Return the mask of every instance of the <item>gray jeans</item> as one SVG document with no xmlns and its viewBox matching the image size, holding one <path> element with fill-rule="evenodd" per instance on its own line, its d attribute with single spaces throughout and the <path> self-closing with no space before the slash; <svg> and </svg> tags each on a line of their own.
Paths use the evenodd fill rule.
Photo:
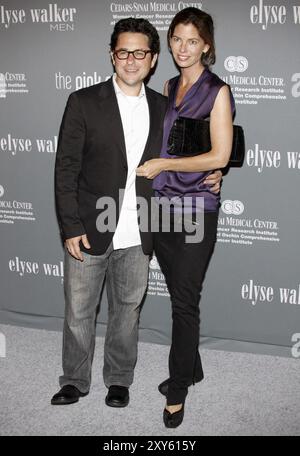
<svg viewBox="0 0 300 456">
<path fill-rule="evenodd" d="M 59 381 L 61 387 L 68 384 L 74 385 L 83 393 L 89 391 L 91 380 L 91 371 L 95 342 L 95 326 L 96 312 L 105 276 L 106 282 L 108 305 L 108 318 L 104 350 L 103 378 L 106 386 L 117 385 L 129 387 L 133 381 L 134 369 L 137 358 L 138 324 L 141 302 L 147 286 L 149 260 L 149 256 L 144 254 L 141 246 L 136 246 L 125 249 L 113 250 L 112 243 L 104 254 L 99 256 L 89 255 L 83 252 L 84 262 L 74 259 L 66 250 L 64 267 L 65 315 L 63 335 L 63 376 L 60 376 Z"/>
</svg>

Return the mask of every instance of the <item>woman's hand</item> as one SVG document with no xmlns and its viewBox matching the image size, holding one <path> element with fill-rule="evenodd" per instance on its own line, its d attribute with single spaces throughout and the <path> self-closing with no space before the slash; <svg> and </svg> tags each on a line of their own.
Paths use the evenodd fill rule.
<svg viewBox="0 0 300 456">
<path fill-rule="evenodd" d="M 154 178 L 163 171 L 164 171 L 164 166 L 166 162 L 169 159 L 157 158 L 159 159 L 154 159 L 146 161 L 145 163 L 137 168 L 136 171 L 137 176 L 139 176 L 144 177 L 148 179 L 152 179 Z"/>
<path fill-rule="evenodd" d="M 216 194 L 218 194 L 220 191 L 221 184 L 222 178 L 222 173 L 220 170 L 216 170 L 211 174 L 204 180 L 204 183 L 210 185 L 211 187 L 211 191 Z"/>
</svg>

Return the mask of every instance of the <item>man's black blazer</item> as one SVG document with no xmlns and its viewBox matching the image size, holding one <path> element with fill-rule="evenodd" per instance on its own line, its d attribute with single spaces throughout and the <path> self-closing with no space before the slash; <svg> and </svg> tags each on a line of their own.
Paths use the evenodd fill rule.
<svg viewBox="0 0 300 456">
<path fill-rule="evenodd" d="M 82 250 L 95 255 L 101 255 L 106 251 L 113 237 L 113 232 L 100 233 L 96 226 L 96 220 L 102 209 L 96 209 L 96 203 L 99 197 L 112 197 L 117 204 L 117 222 L 119 217 L 119 189 L 125 189 L 127 177 L 127 164 L 125 142 L 120 114 L 112 80 L 112 79 L 77 91 L 70 94 L 63 117 L 60 129 L 55 168 L 55 188 L 56 204 L 60 229 L 64 239 L 86 234 L 91 245 L 91 249 L 86 249 L 81 245 Z M 145 86 L 150 118 L 149 134 L 140 164 L 152 158 L 158 157 L 161 149 L 164 117 L 167 105 L 167 98 L 149 88 Z M 136 176 L 136 195 L 146 198 L 149 203 L 152 195 L 152 180 Z M 150 254 L 152 250 L 152 236 L 150 232 L 141 232 L 142 247 L 145 254 Z"/>
</svg>

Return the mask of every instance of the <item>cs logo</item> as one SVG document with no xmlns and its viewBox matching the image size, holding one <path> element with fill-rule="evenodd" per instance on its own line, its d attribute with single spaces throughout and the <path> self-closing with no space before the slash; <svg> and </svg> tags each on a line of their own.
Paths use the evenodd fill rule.
<svg viewBox="0 0 300 456">
<path fill-rule="evenodd" d="M 222 209 L 225 214 L 236 215 L 241 215 L 244 211 L 244 205 L 241 201 L 235 200 L 224 200 L 221 206 Z"/>
<path fill-rule="evenodd" d="M 6 82 L 5 75 L 2 73 L 0 73 L 0 98 L 5 98 L 6 96 Z"/>
<path fill-rule="evenodd" d="M 248 67 L 248 61 L 245 57 L 241 56 L 230 56 L 225 59 L 224 64 L 225 69 L 230 72 L 245 72 Z"/>
<path fill-rule="evenodd" d="M 292 88 L 291 92 L 293 97 L 296 98 L 300 97 L 300 73 L 296 73 L 292 75 L 291 81 L 295 83 L 292 87 Z"/>
<path fill-rule="evenodd" d="M 0 332 L 0 357 L 6 357 L 6 339 L 4 334 Z"/>
<path fill-rule="evenodd" d="M 154 256 L 153 256 L 150 262 L 150 268 L 153 269 L 160 269 L 157 258 Z"/>
<path fill-rule="evenodd" d="M 298 358 L 300 358 L 300 333 L 296 333 L 292 335 L 291 341 L 296 343 L 292 346 L 291 352 L 293 357 Z"/>
</svg>

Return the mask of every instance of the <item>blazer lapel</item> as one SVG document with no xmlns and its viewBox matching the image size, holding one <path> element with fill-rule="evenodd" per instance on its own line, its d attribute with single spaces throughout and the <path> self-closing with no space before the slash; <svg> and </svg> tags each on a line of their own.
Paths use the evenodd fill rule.
<svg viewBox="0 0 300 456">
<path fill-rule="evenodd" d="M 151 93 L 145 85 L 145 88 L 147 99 L 149 110 L 149 131 L 148 136 L 144 150 L 140 161 L 139 166 L 144 163 L 147 159 L 151 158 L 151 145 L 153 141 L 156 136 L 158 129 L 158 119 L 156 113 L 156 104 L 154 98 Z"/>
<path fill-rule="evenodd" d="M 99 100 L 101 111 L 105 116 L 106 121 L 111 127 L 113 124 L 113 131 L 114 133 L 112 139 L 113 146 L 118 148 L 120 150 L 122 157 L 127 165 L 126 147 L 124 134 L 121 117 L 118 105 L 117 99 L 112 82 L 112 78 L 111 78 L 103 84 L 99 92 Z"/>
</svg>

